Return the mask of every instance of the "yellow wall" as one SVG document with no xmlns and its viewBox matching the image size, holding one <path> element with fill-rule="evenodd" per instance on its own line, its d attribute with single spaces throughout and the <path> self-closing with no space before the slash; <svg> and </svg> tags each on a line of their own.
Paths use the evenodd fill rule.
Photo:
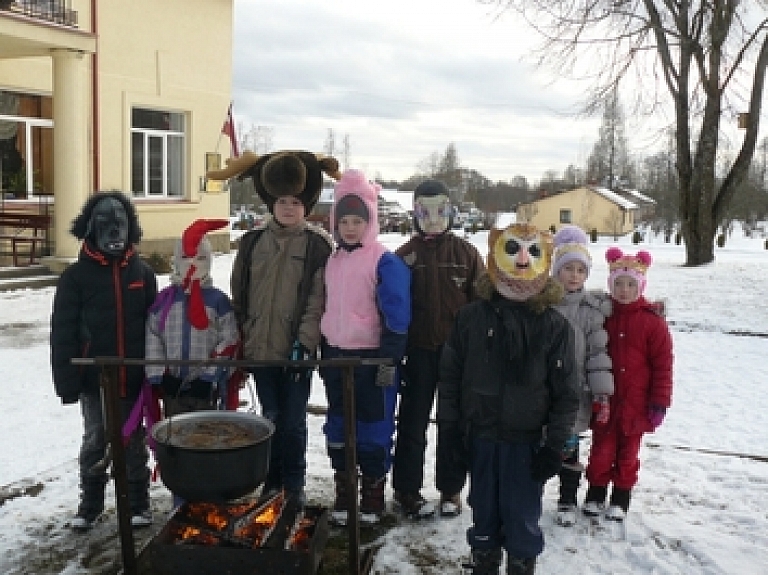
<svg viewBox="0 0 768 575">
<path fill-rule="evenodd" d="M 132 0 L 131 2 L 101 3 L 99 7 L 99 36 L 101 172 L 101 188 L 130 189 L 131 179 L 130 144 L 131 108 L 137 106 L 168 110 L 185 114 L 187 127 L 186 201 L 137 200 L 144 236 L 141 251 L 163 250 L 163 240 L 177 237 L 192 220 L 201 217 L 229 217 L 229 193 L 211 194 L 200 193 L 200 178 L 205 174 L 205 153 L 215 151 L 230 100 L 232 48 L 232 1 L 190 0 Z M 229 141 L 223 136 L 218 150 L 225 158 L 229 152 Z"/>
<path fill-rule="evenodd" d="M 560 212 L 564 209 L 571 209 L 571 223 L 579 226 L 586 231 L 597 230 L 599 234 L 613 234 L 622 235 L 634 230 L 634 214 L 632 210 L 624 211 L 616 204 L 588 188 L 584 187 L 537 200 L 528 204 L 523 204 L 518 207 L 517 214 L 518 221 L 531 223 L 540 228 L 548 228 L 554 225 L 557 230 L 563 225 L 560 221 Z"/>
</svg>

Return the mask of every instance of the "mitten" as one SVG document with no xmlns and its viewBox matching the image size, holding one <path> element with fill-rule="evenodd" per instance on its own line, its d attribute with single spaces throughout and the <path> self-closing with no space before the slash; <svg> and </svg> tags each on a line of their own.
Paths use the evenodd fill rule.
<svg viewBox="0 0 768 575">
<path fill-rule="evenodd" d="M 376 378 L 375 382 L 377 386 L 382 387 L 386 387 L 391 386 L 395 384 L 395 369 L 396 369 L 394 365 L 380 365 L 377 367 Z"/>
<path fill-rule="evenodd" d="M 535 481 L 543 483 L 555 475 L 560 471 L 562 464 L 562 450 L 556 450 L 551 447 L 544 445 L 534 454 L 531 466 L 531 473 L 532 477 Z"/>
<path fill-rule="evenodd" d="M 655 431 L 662 423 L 665 417 L 666 412 L 666 408 L 662 406 L 655 405 L 651 405 L 648 409 L 647 416 L 648 421 L 651 425 L 652 431 Z"/>
<path fill-rule="evenodd" d="M 608 395 L 596 395 L 593 399 L 592 410 L 594 422 L 599 425 L 603 425 L 607 424 L 610 418 L 610 400 Z"/>
</svg>

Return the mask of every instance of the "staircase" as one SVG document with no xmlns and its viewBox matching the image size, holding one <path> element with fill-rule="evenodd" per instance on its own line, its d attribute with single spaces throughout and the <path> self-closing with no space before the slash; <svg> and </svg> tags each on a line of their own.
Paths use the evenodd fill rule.
<svg viewBox="0 0 768 575">
<path fill-rule="evenodd" d="M 0 292 L 26 288 L 33 289 L 55 286 L 59 276 L 50 273 L 48 269 L 41 265 L 32 265 L 24 267 L 0 267 Z"/>
</svg>

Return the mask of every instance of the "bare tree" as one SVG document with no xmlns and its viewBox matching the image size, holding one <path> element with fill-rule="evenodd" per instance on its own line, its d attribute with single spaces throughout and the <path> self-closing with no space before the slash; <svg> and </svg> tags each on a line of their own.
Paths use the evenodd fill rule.
<svg viewBox="0 0 768 575">
<path fill-rule="evenodd" d="M 556 73 L 566 75 L 579 69 L 577 64 L 589 62 L 591 88 L 586 100 L 586 110 L 592 109 L 632 70 L 641 81 L 636 100 L 648 111 L 656 111 L 664 103 L 655 87 L 664 86 L 674 109 L 674 117 L 681 231 L 685 241 L 687 265 L 700 265 L 714 260 L 714 240 L 718 223 L 747 175 L 756 147 L 768 54 L 768 7 L 765 0 L 514 0 L 477 0 L 485 4 L 498 6 L 502 10 L 517 10 L 544 38 L 538 63 L 551 65 Z M 721 124 L 726 111 L 732 116 L 746 108 L 747 114 L 741 147 L 724 175 L 718 179 L 716 172 Z"/>
</svg>

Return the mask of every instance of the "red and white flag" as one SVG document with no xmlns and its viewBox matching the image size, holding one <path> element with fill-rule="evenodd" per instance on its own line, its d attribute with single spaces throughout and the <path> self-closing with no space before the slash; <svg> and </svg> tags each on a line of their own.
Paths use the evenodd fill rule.
<svg viewBox="0 0 768 575">
<path fill-rule="evenodd" d="M 230 103 L 225 121 L 220 131 L 230 139 L 231 147 L 231 157 L 235 158 L 239 156 L 238 145 L 235 130 L 234 120 L 232 114 L 232 103 Z"/>
</svg>

